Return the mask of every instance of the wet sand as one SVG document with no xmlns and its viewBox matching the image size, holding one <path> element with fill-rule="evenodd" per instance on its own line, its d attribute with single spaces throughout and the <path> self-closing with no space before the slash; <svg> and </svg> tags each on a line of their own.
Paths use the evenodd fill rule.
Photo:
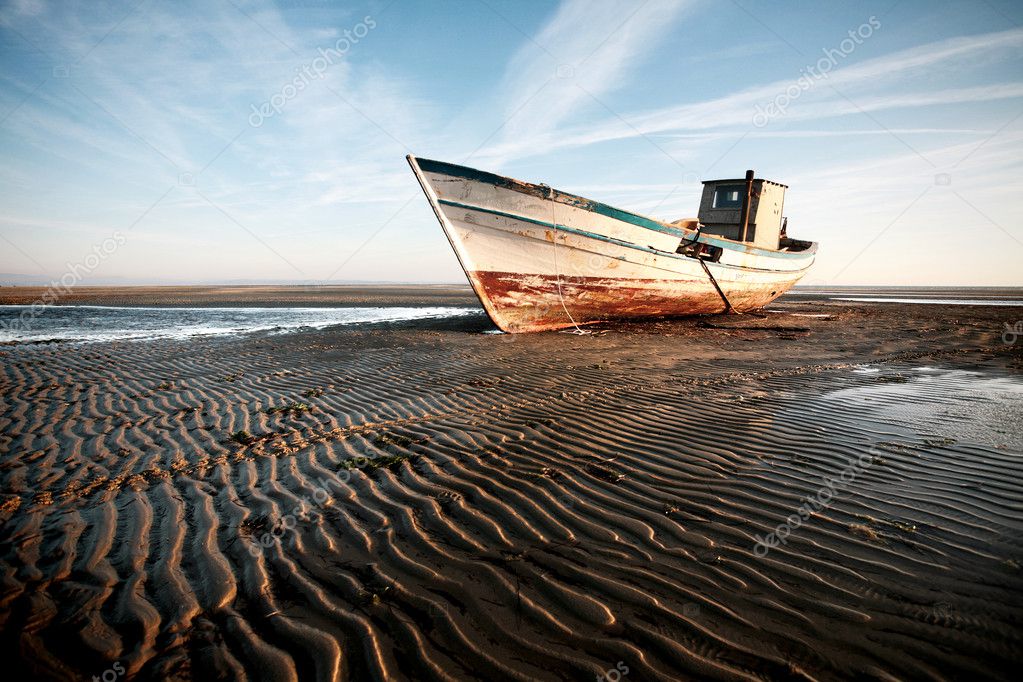
<svg viewBox="0 0 1023 682">
<path fill-rule="evenodd" d="M 1010 308 L 832 302 L 823 297 L 790 296 L 763 314 L 596 326 L 597 334 L 493 335 L 484 316 L 193 341 L 17 345 L 0 348 L 0 576 L 0 647 L 12 678 L 82 679 L 122 667 L 131 679 L 571 680 L 780 679 L 1009 679 L 1023 662 L 1023 339 L 1007 344 L 1002 335 L 1023 313 Z"/>
</svg>

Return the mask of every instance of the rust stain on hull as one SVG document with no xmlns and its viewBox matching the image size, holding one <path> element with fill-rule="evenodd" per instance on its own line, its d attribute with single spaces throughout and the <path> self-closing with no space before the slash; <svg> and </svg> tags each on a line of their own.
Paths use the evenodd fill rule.
<svg viewBox="0 0 1023 682">
<path fill-rule="evenodd" d="M 574 323 L 587 324 L 604 320 L 683 316 L 724 312 L 726 307 L 719 294 L 704 280 L 642 280 L 599 277 L 561 277 L 560 294 L 557 277 L 544 275 L 475 271 L 469 275 L 492 320 L 502 330 L 508 332 L 542 331 L 570 328 Z M 774 286 L 774 291 L 746 291 L 729 295 L 732 305 L 739 311 L 762 307 L 778 296 L 786 287 Z"/>
</svg>

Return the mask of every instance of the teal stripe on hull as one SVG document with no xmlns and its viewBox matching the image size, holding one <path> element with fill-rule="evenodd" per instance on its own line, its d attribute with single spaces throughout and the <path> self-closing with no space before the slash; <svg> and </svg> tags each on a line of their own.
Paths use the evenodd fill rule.
<svg viewBox="0 0 1023 682">
<path fill-rule="evenodd" d="M 468 179 L 546 198 L 547 188 L 537 185 L 516 180 L 488 172 L 444 162 L 425 159 L 417 159 L 421 170 Z M 628 223 L 681 238 L 687 236 L 686 232 L 668 225 L 634 213 L 615 208 L 605 204 L 553 189 L 557 202 L 574 206 Z"/>
<path fill-rule="evenodd" d="M 592 232 L 559 224 L 552 223 L 519 215 L 439 198 L 439 204 L 508 218 L 581 236 L 663 257 L 682 260 L 695 260 L 688 256 L 662 251 L 648 246 L 644 246 Z M 713 263 L 718 267 L 742 270 L 754 270 L 763 272 L 794 273 L 800 271 L 777 270 Z"/>
<path fill-rule="evenodd" d="M 555 190 L 550 190 L 558 203 L 576 207 L 639 227 L 675 236 L 680 239 L 692 237 L 693 231 L 685 231 L 655 220 L 592 200 Z M 421 171 L 468 179 L 547 199 L 548 188 L 516 180 L 488 172 L 440 161 L 416 158 Z M 765 257 L 802 258 L 812 254 L 816 249 L 799 252 L 789 252 L 766 249 L 701 234 L 698 241 L 725 249 Z M 531 222 L 538 222 L 523 217 L 508 214 L 510 217 Z M 450 205 L 459 205 L 445 200 L 439 200 Z M 476 207 L 466 206 L 477 210 L 490 211 Z"/>
</svg>

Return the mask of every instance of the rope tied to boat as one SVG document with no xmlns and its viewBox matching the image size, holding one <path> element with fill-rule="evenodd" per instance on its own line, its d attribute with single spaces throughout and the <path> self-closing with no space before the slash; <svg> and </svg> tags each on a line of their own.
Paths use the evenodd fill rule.
<svg viewBox="0 0 1023 682">
<path fill-rule="evenodd" d="M 730 302 L 717 282 L 716 279 L 703 259 L 697 256 L 697 260 L 699 261 L 717 292 L 724 302 L 726 307 L 723 312 L 726 313 L 732 312 L 738 314 L 731 305 Z"/>
<path fill-rule="evenodd" d="M 560 271 L 558 265 L 557 251 L 558 249 L 558 224 L 556 220 L 556 202 L 554 199 L 554 190 L 549 186 L 545 184 L 540 184 L 540 187 L 544 188 L 547 200 L 550 201 L 552 217 L 551 222 L 554 228 L 553 241 L 554 249 L 553 253 L 554 259 L 554 267 L 556 278 L 557 289 L 561 306 L 575 329 L 571 331 L 561 330 L 565 333 L 570 333 L 580 335 L 588 335 L 593 333 L 590 331 L 581 329 L 569 310 L 565 302 L 563 294 Z"/>
<path fill-rule="evenodd" d="M 700 263 L 715 289 L 723 301 L 726 307 L 723 312 L 726 314 L 730 312 L 739 314 L 733 307 L 706 263 L 697 252 L 695 257 Z M 698 224 L 691 241 L 683 241 L 679 248 L 695 245 L 699 241 L 703 225 Z"/>
</svg>

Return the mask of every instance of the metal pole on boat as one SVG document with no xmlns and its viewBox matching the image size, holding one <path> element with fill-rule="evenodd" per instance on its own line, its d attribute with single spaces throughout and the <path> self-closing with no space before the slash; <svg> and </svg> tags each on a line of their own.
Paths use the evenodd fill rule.
<svg viewBox="0 0 1023 682">
<path fill-rule="evenodd" d="M 753 183 L 755 175 L 754 170 L 747 170 L 745 177 L 746 183 L 745 196 L 742 204 L 740 220 L 741 226 L 741 241 L 747 241 L 747 234 Z"/>
</svg>

